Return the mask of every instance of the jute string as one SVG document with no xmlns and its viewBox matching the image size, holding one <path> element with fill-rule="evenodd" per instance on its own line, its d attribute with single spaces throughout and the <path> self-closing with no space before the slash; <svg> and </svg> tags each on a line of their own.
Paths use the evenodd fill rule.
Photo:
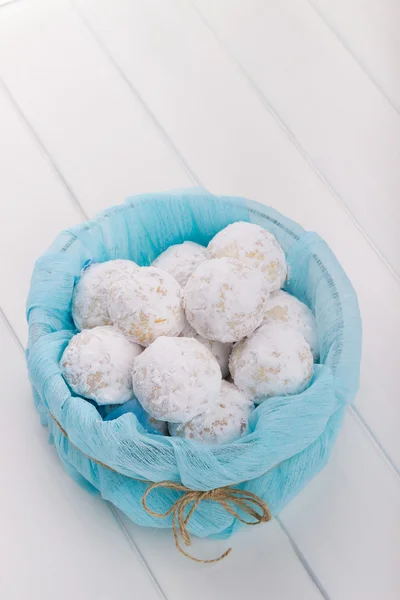
<svg viewBox="0 0 400 600">
<path fill-rule="evenodd" d="M 204 501 L 213 501 L 218 503 L 230 514 L 246 525 L 255 525 L 271 520 L 271 513 L 266 503 L 254 493 L 231 486 L 222 487 L 207 491 L 195 491 L 181 484 L 167 481 L 151 484 L 144 494 L 142 500 L 143 506 L 147 513 L 156 518 L 164 518 L 172 515 L 172 526 L 176 546 L 180 553 L 193 561 L 201 563 L 212 563 L 219 562 L 231 553 L 232 547 L 216 558 L 207 560 L 197 558 L 186 552 L 181 545 L 180 540 L 181 538 L 186 546 L 191 546 L 191 539 L 187 529 L 188 522 L 200 503 Z M 159 513 L 151 510 L 147 503 L 147 498 L 151 491 L 158 488 L 166 488 L 178 491 L 183 493 L 165 513 Z M 253 518 L 254 520 L 246 521 L 232 505 L 236 506 L 239 510 Z"/>
<path fill-rule="evenodd" d="M 256 525 L 271 520 L 271 513 L 266 502 L 254 493 L 231 486 L 222 487 L 207 491 L 201 491 L 193 490 L 179 483 L 168 481 L 157 482 L 155 483 L 123 475 L 133 480 L 148 483 L 149 485 L 142 498 L 142 504 L 145 511 L 151 516 L 158 519 L 172 517 L 172 527 L 176 547 L 181 554 L 195 562 L 208 564 L 219 562 L 231 553 L 232 547 L 215 559 L 200 559 L 193 556 L 182 548 L 181 539 L 186 546 L 191 546 L 191 538 L 187 528 L 190 519 L 202 501 L 211 501 L 219 503 L 228 513 L 246 525 Z M 183 493 L 166 512 L 160 513 L 153 510 L 148 506 L 147 500 L 150 493 L 157 488 L 169 489 Z M 66 432 L 54 416 L 50 413 L 53 420 L 61 432 L 77 450 L 94 462 L 114 472 L 119 473 L 104 463 L 86 454 L 71 442 Z M 247 514 L 252 520 L 246 520 L 242 515 Z"/>
</svg>

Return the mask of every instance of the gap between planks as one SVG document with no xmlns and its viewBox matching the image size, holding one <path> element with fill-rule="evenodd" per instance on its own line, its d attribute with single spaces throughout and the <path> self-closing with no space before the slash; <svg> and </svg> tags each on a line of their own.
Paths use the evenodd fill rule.
<svg viewBox="0 0 400 600">
<path fill-rule="evenodd" d="M 194 172 L 185 159 L 167 132 L 148 105 L 144 99 L 111 54 L 96 31 L 94 30 L 85 16 L 73 0 L 70 0 L 70 4 L 92 37 L 95 41 L 101 52 L 105 55 L 112 66 L 118 73 L 127 86 L 129 90 L 136 98 L 142 106 L 155 126 L 164 142 L 175 157 L 192 182 L 197 186 L 204 187 L 199 178 Z"/>
<path fill-rule="evenodd" d="M 309 4 L 325 25 L 346 51 L 357 64 L 377 89 L 400 117 L 400 113 L 399 109 L 379 83 L 375 78 L 373 74 L 369 69 L 353 51 L 338 31 L 331 24 L 322 11 L 312 0 L 308 0 Z"/>
<path fill-rule="evenodd" d="M 197 7 L 191 3 L 192 8 L 196 13 L 201 21 L 214 37 L 218 44 L 245 79 L 253 92 L 257 96 L 261 103 L 271 115 L 275 121 L 302 156 L 336 201 L 342 208 L 359 231 L 397 282 L 400 284 L 400 276 L 395 269 L 378 248 L 373 240 L 360 224 L 355 216 L 343 199 L 321 170 L 317 166 L 286 123 L 269 101 L 265 95 L 237 58 L 234 55 L 226 43 L 221 39 L 208 20 Z"/>
<path fill-rule="evenodd" d="M 72 203 L 87 221 L 89 218 L 77 196 L 68 182 L 52 156 L 41 139 L 39 135 L 25 115 L 14 97 L 8 87 L 0 75 L 0 87 L 20 118 L 24 125 L 39 148 L 41 153 L 44 157 L 52 170 L 60 181 L 62 185 L 67 192 Z"/>
</svg>

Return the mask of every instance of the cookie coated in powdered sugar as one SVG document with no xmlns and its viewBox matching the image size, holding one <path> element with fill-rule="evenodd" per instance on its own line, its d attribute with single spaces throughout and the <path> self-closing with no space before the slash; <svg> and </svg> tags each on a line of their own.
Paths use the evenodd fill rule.
<svg viewBox="0 0 400 600">
<path fill-rule="evenodd" d="M 181 287 L 172 275 L 160 269 L 153 267 L 141 267 L 133 275 L 125 278 L 121 276 L 118 281 L 110 287 L 109 296 L 109 314 L 115 327 L 130 340 L 143 346 L 147 346 L 160 336 L 176 336 L 180 334 L 184 326 L 185 318 L 181 300 Z"/>
<path fill-rule="evenodd" d="M 194 242 L 186 241 L 181 244 L 173 245 L 168 248 L 153 261 L 152 266 L 165 270 L 173 276 L 182 287 L 186 285 L 187 281 L 196 268 L 206 259 L 206 248 Z"/>
<path fill-rule="evenodd" d="M 108 310 L 108 292 L 110 287 L 119 277 L 128 278 L 139 269 L 138 265 L 130 260 L 117 259 L 101 263 L 94 263 L 84 270 L 74 289 L 72 301 L 72 316 L 77 329 L 81 330 L 92 328 L 98 326 L 113 325 Z"/>
<path fill-rule="evenodd" d="M 286 292 L 280 290 L 271 294 L 266 303 L 263 323 L 266 324 L 274 322 L 288 325 L 303 335 L 310 347 L 314 360 L 318 360 L 319 356 L 319 352 L 316 320 L 311 310 L 303 303 L 294 296 Z"/>
<path fill-rule="evenodd" d="M 207 248 L 207 258 L 217 258 L 228 257 L 243 261 L 250 267 L 260 269 L 268 281 L 270 293 L 282 287 L 287 275 L 287 265 L 285 255 L 275 236 L 258 225 L 240 221 L 229 225 L 214 236 Z"/>
<path fill-rule="evenodd" d="M 168 337 L 160 337 L 135 360 L 132 374 L 133 388 L 135 394 L 145 410 L 153 417 L 162 421 L 182 423 L 190 420 L 194 417 L 202 413 L 218 401 L 221 387 L 221 372 L 217 362 L 209 350 L 194 338 Z"/>
<path fill-rule="evenodd" d="M 287 325 L 271 323 L 261 327 L 250 336 L 235 345 L 231 354 L 229 364 L 231 374 L 235 383 L 243 392 L 248 399 L 258 404 L 273 396 L 297 394 L 305 390 L 309 385 L 313 372 L 313 357 L 309 346 L 302 335 Z"/>
<path fill-rule="evenodd" d="M 209 349 L 219 364 L 223 379 L 229 375 L 229 358 L 233 345 L 232 343 L 225 343 L 217 341 L 209 340 L 198 334 L 186 320 L 184 328 L 181 334 L 182 337 L 194 338 Z"/>
<path fill-rule="evenodd" d="M 169 423 L 169 431 L 171 435 L 180 437 L 204 443 L 214 445 L 233 442 L 248 432 L 248 421 L 254 409 L 254 404 L 248 400 L 236 386 L 223 380 L 219 400 L 219 401 L 201 415 L 197 416 L 187 423 L 181 424 Z"/>
<path fill-rule="evenodd" d="M 91 329 L 87 329 L 76 335 L 71 339 L 62 356 L 60 363 L 61 371 L 70 387 L 76 394 L 93 400 L 102 405 L 121 404 L 130 400 L 133 396 L 131 374 L 135 358 L 141 354 L 143 350 L 139 345 L 130 342 L 120 333 L 110 326 L 100 326 Z"/>
<path fill-rule="evenodd" d="M 259 270 L 248 267 L 244 262 L 225 257 L 217 259 L 207 260 L 200 265 L 189 279 L 182 293 L 186 316 L 189 323 L 200 335 L 210 340 L 215 340 L 226 343 L 238 341 L 251 333 L 259 326 L 263 319 L 265 303 L 269 295 L 267 279 L 260 276 Z"/>
</svg>

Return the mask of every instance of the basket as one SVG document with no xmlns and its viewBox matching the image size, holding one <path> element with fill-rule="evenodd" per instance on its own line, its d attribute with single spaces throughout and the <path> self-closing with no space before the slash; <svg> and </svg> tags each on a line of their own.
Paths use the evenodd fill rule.
<svg viewBox="0 0 400 600">
<path fill-rule="evenodd" d="M 201 493 L 180 509 L 184 522 L 180 534 L 225 539 L 241 527 L 248 502 L 242 499 L 234 509 L 232 497 L 226 498 L 226 490 L 254 495 L 268 506 L 273 515 L 278 513 L 326 463 L 341 425 L 346 405 L 352 401 L 358 388 L 361 347 L 361 323 L 356 295 L 340 264 L 323 240 L 269 207 L 239 197 L 217 197 L 199 189 L 160 194 L 145 194 L 128 199 L 124 204 L 105 211 L 92 220 L 61 233 L 46 253 L 36 261 L 27 304 L 29 331 L 27 361 L 36 407 L 65 468 L 80 484 L 111 502 L 136 523 L 143 526 L 178 528 L 176 505 L 191 490 Z M 132 259 L 140 265 L 148 265 L 170 245 L 189 240 L 206 245 L 219 230 L 238 220 L 256 223 L 273 233 L 286 253 L 290 273 L 285 288 L 313 309 L 317 321 L 320 355 L 310 387 L 299 395 L 272 398 L 256 407 L 250 423 L 251 433 L 233 443 L 214 447 L 179 438 L 158 436 L 146 433 L 132 413 L 111 421 L 104 421 L 92 404 L 72 395 L 60 372 L 59 361 L 68 342 L 76 332 L 71 316 L 71 299 L 74 285 L 87 261 L 100 262 L 117 258 Z M 224 501 L 220 501 L 213 491 L 224 489 Z"/>
</svg>

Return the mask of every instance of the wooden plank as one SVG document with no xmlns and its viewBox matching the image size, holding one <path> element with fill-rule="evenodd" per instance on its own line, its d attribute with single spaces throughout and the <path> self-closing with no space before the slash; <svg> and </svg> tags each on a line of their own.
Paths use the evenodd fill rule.
<svg viewBox="0 0 400 600">
<path fill-rule="evenodd" d="M 400 6 L 397 0 L 352 0 L 351 4 L 343 0 L 311 0 L 310 3 L 332 29 L 348 50 L 395 107 L 400 112 L 400 82 L 398 58 L 400 54 L 400 41 L 398 33 L 398 25 L 400 21 Z"/>
<path fill-rule="evenodd" d="M 320 578 L 330 598 L 344 600 L 375 600 L 380 597 L 389 600 L 398 600 L 400 587 L 400 573 L 398 567 L 398 559 L 400 552 L 400 487 L 398 478 L 371 444 L 368 436 L 358 425 L 351 415 L 347 415 L 330 462 L 326 468 L 281 514 L 282 521 L 294 537 L 303 554 Z"/>
<path fill-rule="evenodd" d="M 205 596 L 209 600 L 239 600 L 248 595 L 260 598 L 278 598 L 284 600 L 302 599 L 307 600 L 322 599 L 320 593 L 309 577 L 296 556 L 288 540 L 276 522 L 266 524 L 240 531 L 230 540 L 218 541 L 194 539 L 190 551 L 195 556 L 203 558 L 213 558 L 223 553 L 229 546 L 234 550 L 227 558 L 211 568 L 194 563 L 178 554 L 171 531 L 154 529 L 146 530 L 135 525 L 126 518 L 122 517 L 127 528 L 134 539 L 145 559 L 151 566 L 167 597 L 179 600 L 186 598 L 193 600 L 202 600 Z"/>
<path fill-rule="evenodd" d="M 0 383 L 4 399 L 9 400 L 2 405 L 9 409 L 8 418 L 0 419 L 0 469 L 2 474 L 0 550 L 2 599 L 49 599 L 55 596 L 61 600 L 80 598 L 87 600 L 108 600 L 115 597 L 126 597 L 126 590 L 134 590 L 138 598 L 156 600 L 159 595 L 139 557 L 135 555 L 105 503 L 84 491 L 65 474 L 53 448 L 47 445 L 47 431 L 40 426 L 38 417 L 34 411 L 23 353 L 7 330 L 4 321 L 0 318 Z"/>
<path fill-rule="evenodd" d="M 28 2 L 18 2 L 7 7 L 0 20 L 0 74 L 26 116 L 88 213 L 92 214 L 104 208 L 122 202 L 126 196 L 143 191 L 158 190 L 187 186 L 191 181 L 183 166 L 178 161 L 141 103 L 120 76 L 108 58 L 102 52 L 68 2 L 47 0 Z"/>
<path fill-rule="evenodd" d="M 212 191 L 244 195 L 272 205 L 309 229 L 316 231 L 327 240 L 346 270 L 358 293 L 364 325 L 364 346 L 362 387 L 358 402 L 359 409 L 394 462 L 400 467 L 400 443 L 396 425 L 400 418 L 400 406 L 397 400 L 397 368 L 394 360 L 387 360 L 387 356 L 395 356 L 400 325 L 400 316 L 395 308 L 400 300 L 400 288 L 356 226 L 318 178 L 250 88 L 210 33 L 190 8 L 178 2 L 164 3 L 156 0 L 140 3 L 118 0 L 111 4 L 105 0 L 79 0 L 79 7 L 127 77 L 136 85 L 153 111 L 177 144 L 204 184 Z M 394 310 L 379 309 L 389 298 Z"/>
<path fill-rule="evenodd" d="M 397 234 L 400 224 L 400 214 L 398 208 L 398 192 L 400 185 L 400 117 L 333 34 L 306 0 L 299 2 L 286 0 L 276 3 L 253 0 L 246 2 L 239 0 L 195 0 L 195 4 L 247 73 L 265 100 L 273 109 L 320 173 L 334 190 L 338 200 L 342 202 L 394 269 L 400 274 L 400 247 Z M 393 50 L 392 62 L 398 59 Z"/>
<path fill-rule="evenodd" d="M 76 206 L 72 203 L 68 192 L 20 116 L 2 87 L 0 85 L 0 171 L 0 195 L 2 199 L 2 217 L 0 221 L 0 253 L 1 305 L 21 340 L 26 341 L 27 327 L 24 317 L 25 303 L 32 271 L 35 259 L 48 247 L 59 231 L 82 220 L 82 215 Z"/>
</svg>

